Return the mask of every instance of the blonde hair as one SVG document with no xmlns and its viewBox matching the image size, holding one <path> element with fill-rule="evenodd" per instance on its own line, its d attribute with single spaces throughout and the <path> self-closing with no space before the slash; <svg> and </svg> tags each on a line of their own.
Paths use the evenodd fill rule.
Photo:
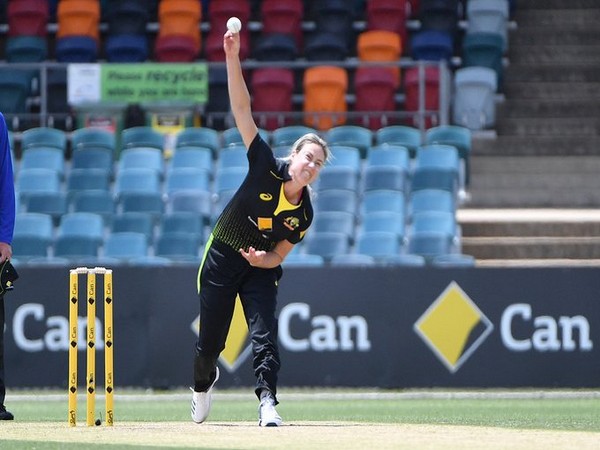
<svg viewBox="0 0 600 450">
<path fill-rule="evenodd" d="M 325 162 L 329 161 L 331 157 L 331 153 L 327 143 L 321 137 L 314 133 L 309 133 L 302 136 L 294 142 L 288 155 L 285 159 L 289 160 L 294 153 L 299 153 L 306 144 L 312 143 L 320 146 L 324 152 Z"/>
</svg>

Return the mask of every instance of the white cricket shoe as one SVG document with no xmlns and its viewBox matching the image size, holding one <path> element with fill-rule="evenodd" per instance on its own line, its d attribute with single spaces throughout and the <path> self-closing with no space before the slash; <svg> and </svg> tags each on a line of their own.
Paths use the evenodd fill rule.
<svg viewBox="0 0 600 450">
<path fill-rule="evenodd" d="M 277 412 L 275 408 L 275 402 L 273 397 L 266 395 L 261 401 L 259 407 L 259 426 L 264 427 L 276 427 L 282 425 L 282 419 Z"/>
<path fill-rule="evenodd" d="M 196 423 L 201 423 L 205 421 L 208 416 L 210 412 L 211 404 L 211 393 L 213 388 L 215 384 L 219 378 L 219 370 L 216 366 L 216 372 L 215 379 L 207 390 L 203 392 L 197 392 L 190 388 L 193 392 L 191 404 L 191 416 L 192 420 Z"/>
</svg>

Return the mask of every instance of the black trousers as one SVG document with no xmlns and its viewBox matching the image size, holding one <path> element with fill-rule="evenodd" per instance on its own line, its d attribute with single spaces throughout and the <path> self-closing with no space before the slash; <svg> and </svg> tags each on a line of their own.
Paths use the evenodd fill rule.
<svg viewBox="0 0 600 450">
<path fill-rule="evenodd" d="M 5 316 L 5 312 L 4 297 L 0 295 L 0 405 L 4 404 L 6 389 L 5 383 L 4 366 L 4 336 Z"/>
<path fill-rule="evenodd" d="M 236 299 L 239 295 L 250 334 L 253 358 L 253 366 L 256 379 L 255 393 L 258 397 L 262 389 L 268 389 L 276 398 L 278 374 L 280 366 L 280 359 L 277 341 L 278 323 L 275 314 L 277 300 L 278 282 L 282 274 L 281 267 L 270 269 L 253 268 L 238 252 L 219 242 L 212 241 L 199 270 L 200 323 L 199 338 L 196 344 L 196 351 L 194 365 L 194 388 L 197 392 L 206 390 L 214 379 L 217 361 L 220 354 L 224 349 L 234 310 Z"/>
</svg>

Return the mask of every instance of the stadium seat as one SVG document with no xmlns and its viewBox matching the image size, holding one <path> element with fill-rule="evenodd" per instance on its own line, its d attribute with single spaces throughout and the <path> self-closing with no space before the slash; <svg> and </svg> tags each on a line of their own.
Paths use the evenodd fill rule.
<svg viewBox="0 0 600 450">
<path fill-rule="evenodd" d="M 188 233 L 194 235 L 198 240 L 202 241 L 204 237 L 204 223 L 201 217 L 192 212 L 172 212 L 162 217 L 159 226 L 159 233 L 163 234 L 166 233 Z"/>
<path fill-rule="evenodd" d="M 461 245 L 461 229 L 456 219 L 455 214 L 451 212 L 433 211 L 427 211 L 425 212 L 413 213 L 410 220 L 409 233 L 437 232 L 446 234 L 449 241 L 449 246 L 452 252 L 459 252 Z"/>
<path fill-rule="evenodd" d="M 227 127 L 229 112 L 230 114 L 230 105 L 227 81 L 227 75 L 225 67 L 214 67 L 209 67 L 208 75 L 209 91 L 208 100 L 205 106 L 205 112 L 207 117 L 205 126 L 218 130 L 222 130 Z M 221 38 L 221 47 L 222 45 L 222 36 Z"/>
<path fill-rule="evenodd" d="M 354 11 L 354 7 L 353 2 L 344 0 L 321 0 L 317 2 L 312 2 L 312 16 L 315 20 L 316 30 L 326 30 L 339 36 L 348 44 L 354 37 L 353 29 Z"/>
<path fill-rule="evenodd" d="M 500 34 L 503 40 L 503 51 L 506 51 L 508 47 L 508 22 L 510 14 L 508 0 L 469 0 L 466 6 L 466 18 L 467 20 L 466 33 L 488 32 Z"/>
<path fill-rule="evenodd" d="M 6 61 L 10 63 L 19 63 L 42 62 L 48 58 L 48 51 L 46 39 L 40 36 L 18 35 L 20 36 L 11 36 L 7 37 L 5 51 Z"/>
<path fill-rule="evenodd" d="M 315 201 L 315 209 L 320 212 L 329 211 L 339 211 L 351 213 L 356 216 L 358 207 L 358 201 L 356 193 L 350 190 L 334 189 L 328 189 L 330 190 L 325 190 L 319 193 Z"/>
<path fill-rule="evenodd" d="M 102 216 L 94 213 L 78 212 L 70 212 L 62 216 L 59 223 L 57 231 L 57 238 L 64 236 L 80 236 L 89 238 L 99 245 L 101 244 L 104 238 L 104 222 Z"/>
<path fill-rule="evenodd" d="M 304 55 L 308 61 L 320 61 L 324 62 L 333 61 L 344 61 L 351 52 L 344 38 L 340 35 L 326 29 L 322 31 L 318 30 L 309 35 L 304 46 Z"/>
<path fill-rule="evenodd" d="M 401 253 L 396 255 L 386 257 L 384 260 L 386 266 L 401 267 L 423 267 L 427 265 L 427 261 L 426 258 L 420 255 L 408 253 Z"/>
<path fill-rule="evenodd" d="M 37 36 L 45 38 L 47 34 L 47 26 L 49 19 L 49 6 L 47 0 L 13 0 L 6 3 L 6 8 L 8 28 L 8 36 Z"/>
<path fill-rule="evenodd" d="M 154 239 L 154 218 L 152 214 L 145 212 L 130 212 L 123 212 L 114 215 L 113 219 L 110 225 L 111 234 L 112 233 L 132 232 L 142 234 L 145 238 L 147 243 L 152 243 Z"/>
<path fill-rule="evenodd" d="M 413 60 L 439 61 L 441 60 L 450 61 L 453 55 L 454 49 L 454 43 L 451 34 L 443 31 L 423 29 L 412 35 L 410 51 Z"/>
<path fill-rule="evenodd" d="M 404 78 L 405 86 L 405 110 L 412 113 L 412 118 L 408 120 L 408 125 L 420 128 L 428 128 L 439 125 L 440 91 L 440 69 L 436 66 L 428 66 L 424 67 L 410 67 L 406 69 Z M 423 109 L 421 109 L 420 100 L 420 86 L 421 70 L 423 70 L 423 80 L 425 92 Z"/>
<path fill-rule="evenodd" d="M 407 243 L 408 253 L 420 255 L 429 263 L 437 256 L 444 255 L 451 253 L 451 242 L 446 234 L 446 233 L 434 231 L 414 233 L 408 233 L 407 238 Z"/>
<path fill-rule="evenodd" d="M 39 146 L 27 148 L 22 154 L 20 165 L 20 170 L 27 169 L 46 168 L 55 171 L 61 180 L 63 180 L 65 175 L 65 158 L 64 151 L 60 148 Z"/>
<path fill-rule="evenodd" d="M 21 141 L 21 147 L 25 153 L 28 148 L 39 147 L 51 147 L 59 149 L 65 154 L 67 146 L 67 136 L 65 132 L 58 129 L 46 127 L 34 127 L 23 131 Z"/>
<path fill-rule="evenodd" d="M 97 0 L 78 0 L 76 1 L 61 1 L 58 3 L 57 16 L 57 22 L 58 28 L 56 32 L 57 44 L 62 38 L 75 36 L 91 38 L 98 43 L 100 36 L 99 28 L 100 22 L 100 2 Z"/>
<path fill-rule="evenodd" d="M 471 130 L 465 127 L 453 125 L 442 125 L 444 126 L 433 127 L 427 130 L 425 134 L 425 144 L 441 144 L 454 146 L 458 151 L 461 164 L 460 176 L 461 174 L 460 187 L 464 188 L 469 186 L 470 182 L 470 162 L 472 143 L 472 135 Z"/>
<path fill-rule="evenodd" d="M 108 170 L 100 168 L 74 168 L 69 171 L 66 182 L 66 190 L 71 195 L 79 191 L 88 190 L 110 190 L 110 173 Z"/>
<path fill-rule="evenodd" d="M 361 231 L 356 238 L 356 253 L 372 256 L 376 260 L 383 260 L 388 257 L 398 254 L 401 250 L 401 243 L 396 233 L 383 231 Z"/>
<path fill-rule="evenodd" d="M 391 166 L 366 166 L 363 173 L 364 183 L 363 191 L 365 192 L 375 190 L 390 190 L 403 192 L 407 192 L 410 186 L 410 180 L 409 175 L 404 167 L 389 165 Z"/>
<path fill-rule="evenodd" d="M 118 203 L 117 207 L 120 212 L 142 212 L 151 214 L 156 222 L 165 211 L 165 203 L 161 192 L 135 191 L 131 192 L 121 192 L 118 197 Z"/>
<path fill-rule="evenodd" d="M 236 191 L 242 183 L 248 172 L 247 168 L 237 166 L 239 167 L 224 167 L 217 171 L 215 182 L 215 192 L 220 195 L 225 192 L 230 191 Z"/>
<path fill-rule="evenodd" d="M 156 172 L 161 179 L 164 175 L 164 161 L 161 149 L 150 147 L 130 147 L 122 149 L 117 164 L 117 170 L 120 171 L 128 169 L 141 168 L 147 168 Z"/>
<path fill-rule="evenodd" d="M 221 134 L 223 144 L 223 148 L 232 147 L 239 147 L 244 146 L 244 143 L 241 134 L 236 126 L 225 130 Z M 268 143 L 270 142 L 270 134 L 267 130 L 259 128 L 258 131 L 264 141 Z"/>
<path fill-rule="evenodd" d="M 337 190 L 341 189 L 353 191 L 358 195 L 360 191 L 359 178 L 360 173 L 358 169 L 353 168 L 349 166 L 337 165 L 339 166 L 327 165 L 321 170 L 319 178 L 316 184 L 319 193 L 332 189 Z"/>
<path fill-rule="evenodd" d="M 329 129 L 325 135 L 325 139 L 330 147 L 348 147 L 357 148 L 359 159 L 364 159 L 373 142 L 373 134 L 371 130 L 364 127 L 353 125 L 341 125 Z M 333 156 L 338 157 L 334 154 L 332 149 Z M 331 162 L 335 165 L 335 160 Z M 357 160 L 355 164 L 359 164 Z"/>
<path fill-rule="evenodd" d="M 47 214 L 51 216 L 56 224 L 60 219 L 68 210 L 68 199 L 66 193 L 63 191 L 53 192 L 55 191 L 42 191 L 38 192 L 30 192 L 22 201 L 24 211 L 38 213 Z"/>
<path fill-rule="evenodd" d="M 373 211 L 362 218 L 361 226 L 360 230 L 367 233 L 372 232 L 381 232 L 394 233 L 397 237 L 399 242 L 402 244 L 406 233 L 406 221 L 404 212 L 380 211 Z"/>
<path fill-rule="evenodd" d="M 15 130 L 19 128 L 23 121 L 16 115 L 27 113 L 27 100 L 31 94 L 31 80 L 29 71 L 21 69 L 5 68 L 0 69 L 0 110 L 5 116 L 8 128 Z"/>
<path fill-rule="evenodd" d="M 459 0 L 419 0 L 419 18 L 422 30 L 433 30 L 445 32 L 453 35 L 457 34 L 459 18 Z"/>
<path fill-rule="evenodd" d="M 368 151 L 366 161 L 366 166 L 387 166 L 398 167 L 402 169 L 408 174 L 410 171 L 410 156 L 409 149 L 404 146 L 392 144 L 381 144 L 371 147 Z"/>
<path fill-rule="evenodd" d="M 56 237 L 54 245 L 54 256 L 67 259 L 73 263 L 80 263 L 82 264 L 88 262 L 92 263 L 96 262 L 99 255 L 100 244 L 96 240 L 89 237 L 90 236 L 70 235 Z"/>
<path fill-rule="evenodd" d="M 409 151 L 410 158 L 414 158 L 418 148 L 422 143 L 422 138 L 420 130 L 416 128 L 402 125 L 392 125 L 378 129 L 375 133 L 375 144 L 380 145 L 384 144 L 395 145 L 406 147 Z"/>
<path fill-rule="evenodd" d="M 225 168 L 235 167 L 238 168 L 243 168 L 247 171 L 249 166 L 247 152 L 246 148 L 243 145 L 239 144 L 223 148 L 220 153 L 217 162 L 217 170 L 221 170 Z"/>
<path fill-rule="evenodd" d="M 289 126 L 280 127 L 272 131 L 271 135 L 272 145 L 275 147 L 286 147 L 290 148 L 298 139 L 306 134 L 311 133 L 317 134 L 317 132 L 314 128 L 301 125 L 291 125 Z"/>
<path fill-rule="evenodd" d="M 460 68 L 456 70 L 454 80 L 454 87 L 452 107 L 452 114 L 453 122 L 457 125 L 463 126 L 471 130 L 479 130 L 493 128 L 496 122 L 496 112 L 495 97 L 497 90 L 497 75 L 492 68 L 473 66 Z"/>
<path fill-rule="evenodd" d="M 350 169 L 350 173 L 357 177 L 360 175 L 361 167 L 361 157 L 359 148 L 342 145 L 334 144 L 330 145 L 331 161 L 325 166 L 323 170 L 326 170 L 330 168 L 342 167 Z"/>
<path fill-rule="evenodd" d="M 190 233 L 172 232 L 158 234 L 155 246 L 155 255 L 165 257 L 173 261 L 182 262 L 198 263 L 201 257 L 200 250 L 200 246 L 201 242 L 199 238 Z"/>
<path fill-rule="evenodd" d="M 212 151 L 209 147 L 193 146 L 176 146 L 172 157 L 169 164 L 169 170 L 179 168 L 190 168 L 206 170 L 211 173 L 213 169 L 213 156 Z"/>
<path fill-rule="evenodd" d="M 199 51 L 192 37 L 184 35 L 163 35 L 157 37 L 155 41 L 154 54 L 156 61 L 163 63 L 192 62 L 198 57 Z"/>
<path fill-rule="evenodd" d="M 470 67 L 474 66 L 491 68 L 496 72 L 497 86 L 498 91 L 502 91 L 503 81 L 503 42 L 502 37 L 499 33 L 481 32 L 473 32 L 465 35 L 462 44 L 462 67 Z"/>
<path fill-rule="evenodd" d="M 107 225 L 112 222 L 116 209 L 116 204 L 111 191 L 107 190 L 83 190 L 73 194 L 70 199 L 70 205 L 73 212 L 86 212 L 98 214 L 102 216 L 105 224 Z"/>
<path fill-rule="evenodd" d="M 150 126 L 134 126 L 122 130 L 121 135 L 121 145 L 122 149 L 136 147 L 149 147 L 159 149 L 162 151 L 164 147 L 164 136 Z"/>
<path fill-rule="evenodd" d="M 113 170 L 113 150 L 103 147 L 91 147 L 76 148 L 73 149 L 71 159 L 71 170 L 84 169 L 93 169 L 102 170 L 111 175 Z"/>
<path fill-rule="evenodd" d="M 340 232 L 346 235 L 349 243 L 352 244 L 355 233 L 355 215 L 349 212 L 339 211 L 320 211 L 314 218 L 313 224 L 311 226 L 311 232 L 319 233 L 322 232 Z"/>
<path fill-rule="evenodd" d="M 458 191 L 459 176 L 460 172 L 460 165 L 458 151 L 455 147 L 449 145 L 435 144 L 421 146 L 417 152 L 411 180 L 411 189 L 413 192 L 421 189 L 442 189 L 450 191 L 456 195 Z"/>
<path fill-rule="evenodd" d="M 277 61 L 294 61 L 298 56 L 300 52 L 293 36 L 288 34 L 274 33 L 264 34 L 258 37 L 256 43 L 253 47 L 252 53 L 255 59 L 262 62 Z M 286 4 L 281 2 L 277 3 Z"/>
<path fill-rule="evenodd" d="M 61 183 L 60 178 L 57 172 L 47 168 L 33 168 L 31 169 L 20 169 L 15 182 L 15 188 L 18 193 L 20 201 L 24 202 L 27 197 L 30 193 L 49 192 L 61 192 Z"/>
<path fill-rule="evenodd" d="M 177 167 L 175 168 L 171 168 L 167 173 L 165 184 L 165 193 L 168 195 L 178 191 L 210 191 L 210 172 L 206 169 L 187 167 Z"/>
<path fill-rule="evenodd" d="M 447 190 L 439 189 L 422 189 L 417 191 L 411 192 L 408 202 L 408 214 L 411 216 L 420 212 L 436 211 L 443 212 L 449 212 L 455 214 L 456 210 L 456 200 L 453 194 Z"/>
<path fill-rule="evenodd" d="M 99 49 L 97 40 L 88 36 L 69 36 L 71 35 L 57 38 L 55 47 L 56 59 L 57 61 L 63 63 L 89 63 L 97 61 Z M 77 3 L 75 2 L 66 2 L 69 3 Z"/>
<path fill-rule="evenodd" d="M 408 16 L 407 0 L 369 0 L 366 4 L 366 30 L 381 30 L 396 33 L 400 36 L 402 44 L 407 41 L 407 28 L 406 23 Z"/>
<path fill-rule="evenodd" d="M 53 240 L 54 226 L 52 217 L 48 214 L 24 212 L 16 213 L 14 233 L 12 244 L 14 258 L 25 260 L 37 257 L 44 257 L 48 256 L 50 246 Z"/>
<path fill-rule="evenodd" d="M 385 190 L 372 190 L 364 193 L 360 213 L 363 219 L 371 213 L 381 211 L 389 211 L 404 214 L 406 205 L 405 194 L 399 191 Z"/>
<path fill-rule="evenodd" d="M 346 95 L 348 87 L 348 75 L 346 70 L 341 67 L 327 66 L 316 66 L 305 69 L 303 80 L 304 92 L 304 102 L 303 107 L 305 125 L 321 130 L 327 130 L 335 126 L 341 125 L 345 124 L 347 108 Z"/>
<path fill-rule="evenodd" d="M 117 35 L 109 35 L 106 39 L 105 50 L 107 61 L 113 63 L 141 63 L 148 59 L 149 52 L 147 39 L 145 34 L 119 34 Z"/>
<path fill-rule="evenodd" d="M 226 30 L 226 23 L 229 18 L 233 16 L 238 17 L 242 24 L 246 25 L 250 21 L 251 15 L 251 6 L 249 0 L 220 0 L 216 1 L 210 1 L 208 4 L 208 20 L 212 29 L 216 28 L 222 37 Z"/>
<path fill-rule="evenodd" d="M 226 30 L 225 24 L 224 24 L 211 29 L 206 36 L 204 43 L 204 56 L 207 61 L 212 62 L 222 62 L 225 60 L 225 56 L 223 48 L 223 35 Z M 241 62 L 249 58 L 251 45 L 250 34 L 248 28 L 244 27 L 240 32 L 241 37 L 239 54 Z"/>
<path fill-rule="evenodd" d="M 148 251 L 149 249 L 146 237 L 143 233 L 129 232 L 113 232 L 108 234 L 105 240 L 103 250 L 103 254 L 105 257 L 114 258 L 122 262 L 127 263 L 136 258 L 142 258 L 148 255 Z"/>
<path fill-rule="evenodd" d="M 402 53 L 402 46 L 403 42 L 399 34 L 395 32 L 383 30 L 368 30 L 358 34 L 357 45 L 357 54 L 360 61 L 373 62 L 384 62 L 391 63 L 399 61 Z M 396 81 L 395 88 L 400 87 L 401 77 L 400 67 L 389 65 L 383 67 L 390 71 L 394 76 L 394 80 Z"/>
<path fill-rule="evenodd" d="M 198 215 L 204 220 L 205 224 L 208 224 L 212 218 L 212 211 L 213 207 L 212 192 L 204 191 L 184 191 L 176 191 L 167 196 L 167 212 L 192 212 Z"/>
<path fill-rule="evenodd" d="M 390 125 L 398 121 L 395 119 L 396 103 L 397 78 L 387 69 L 382 67 L 360 67 L 355 71 L 354 84 L 355 99 L 353 109 L 354 113 L 360 113 L 359 118 L 355 122 L 374 131 L 382 127 Z"/>
<path fill-rule="evenodd" d="M 253 71 L 250 84 L 250 90 L 252 94 L 252 111 L 258 126 L 267 130 L 273 130 L 279 127 L 291 124 L 292 120 L 291 114 L 293 110 L 292 96 L 294 91 L 294 74 L 292 69 L 280 68 L 260 68 Z"/>
<path fill-rule="evenodd" d="M 200 127 L 190 127 L 182 129 L 176 136 L 175 148 L 187 146 L 192 147 L 196 146 L 209 148 L 213 152 L 213 156 L 216 156 L 216 152 L 221 146 L 219 134 L 216 130 L 210 128 Z"/>
<path fill-rule="evenodd" d="M 200 53 L 201 45 L 201 39 L 200 26 L 202 15 L 201 4 L 196 0 L 162 0 L 159 4 L 158 18 L 159 24 L 159 30 L 157 40 L 165 36 L 181 35 L 193 38 L 196 54 Z"/>
<path fill-rule="evenodd" d="M 327 232 L 314 232 L 307 235 L 305 246 L 306 253 L 319 255 L 324 258 L 325 262 L 329 262 L 333 256 L 337 255 L 350 253 L 350 245 L 346 234 L 339 232 Z"/>
<path fill-rule="evenodd" d="M 84 127 L 73 131 L 71 138 L 71 145 L 73 149 L 80 149 L 91 147 L 104 147 L 114 152 L 116 147 L 115 133 L 102 128 Z"/>
<path fill-rule="evenodd" d="M 294 38 L 296 46 L 300 50 L 303 46 L 303 34 L 302 23 L 304 16 L 304 4 L 302 0 L 290 0 L 283 2 L 279 0 L 263 0 L 260 5 L 262 21 L 262 34 L 271 34 L 275 33 L 288 34 Z"/>
<path fill-rule="evenodd" d="M 141 192 L 160 193 L 161 189 L 160 176 L 158 172 L 154 169 L 148 168 L 126 168 L 119 171 L 116 176 L 114 190 L 115 194 L 118 196 L 124 193 L 133 192 Z"/>
<path fill-rule="evenodd" d="M 106 14 L 106 20 L 108 27 L 108 35 L 116 36 L 117 35 L 145 35 L 147 24 L 150 20 L 150 12 L 147 0 L 120 0 L 122 1 L 112 2 Z"/>
</svg>

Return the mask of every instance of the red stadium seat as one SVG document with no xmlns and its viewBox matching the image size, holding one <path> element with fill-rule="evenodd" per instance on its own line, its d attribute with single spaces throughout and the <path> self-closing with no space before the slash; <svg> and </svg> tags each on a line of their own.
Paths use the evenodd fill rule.
<svg viewBox="0 0 600 450">
<path fill-rule="evenodd" d="M 263 114 L 276 112 L 289 113 L 293 111 L 292 96 L 294 88 L 294 74 L 291 69 L 279 68 L 264 68 L 253 71 L 251 82 L 252 104 L 252 109 L 254 113 L 259 127 L 272 131 L 277 128 L 291 124 L 291 118 L 283 115 L 269 114 Z"/>
<path fill-rule="evenodd" d="M 303 36 L 302 23 L 304 12 L 304 8 L 302 0 L 289 0 L 285 1 L 277 0 L 263 0 L 261 4 L 261 11 L 263 28 L 261 33 L 266 34 L 276 33 L 281 34 L 289 34 L 293 36 L 295 40 L 297 48 L 301 49 L 303 45 Z"/>
<path fill-rule="evenodd" d="M 368 0 L 366 7 L 366 30 L 381 30 L 393 32 L 400 35 L 402 42 L 406 42 L 407 38 L 407 29 L 406 25 L 407 15 L 410 10 L 407 0 Z"/>
<path fill-rule="evenodd" d="M 155 57 L 158 62 L 192 62 L 198 57 L 198 49 L 194 40 L 191 36 L 181 34 L 179 35 L 166 35 L 158 36 L 155 42 Z"/>
<path fill-rule="evenodd" d="M 439 112 L 439 104 L 440 75 L 438 66 L 428 66 L 423 68 L 425 91 L 425 100 L 424 109 L 430 112 Z M 406 68 L 404 79 L 405 93 L 405 110 L 411 112 L 419 112 L 419 67 Z M 424 125 L 426 129 L 439 125 L 439 115 L 425 117 Z M 413 118 L 408 121 L 408 125 L 419 127 L 420 120 L 417 115 L 413 115 Z"/>
<path fill-rule="evenodd" d="M 47 34 L 47 25 L 49 18 L 49 6 L 47 0 L 11 0 L 7 6 L 7 19 L 9 27 L 8 36 L 36 36 L 45 37 Z"/>
<path fill-rule="evenodd" d="M 384 68 L 374 67 L 362 67 L 357 69 L 354 80 L 355 101 L 354 106 L 354 112 L 364 112 L 363 118 L 357 121 L 358 124 L 369 128 L 373 131 L 396 122 L 393 119 L 393 114 L 387 115 L 384 112 L 394 112 L 396 109 L 395 94 L 397 87 L 396 81 L 394 75 L 388 70 Z"/>
</svg>

